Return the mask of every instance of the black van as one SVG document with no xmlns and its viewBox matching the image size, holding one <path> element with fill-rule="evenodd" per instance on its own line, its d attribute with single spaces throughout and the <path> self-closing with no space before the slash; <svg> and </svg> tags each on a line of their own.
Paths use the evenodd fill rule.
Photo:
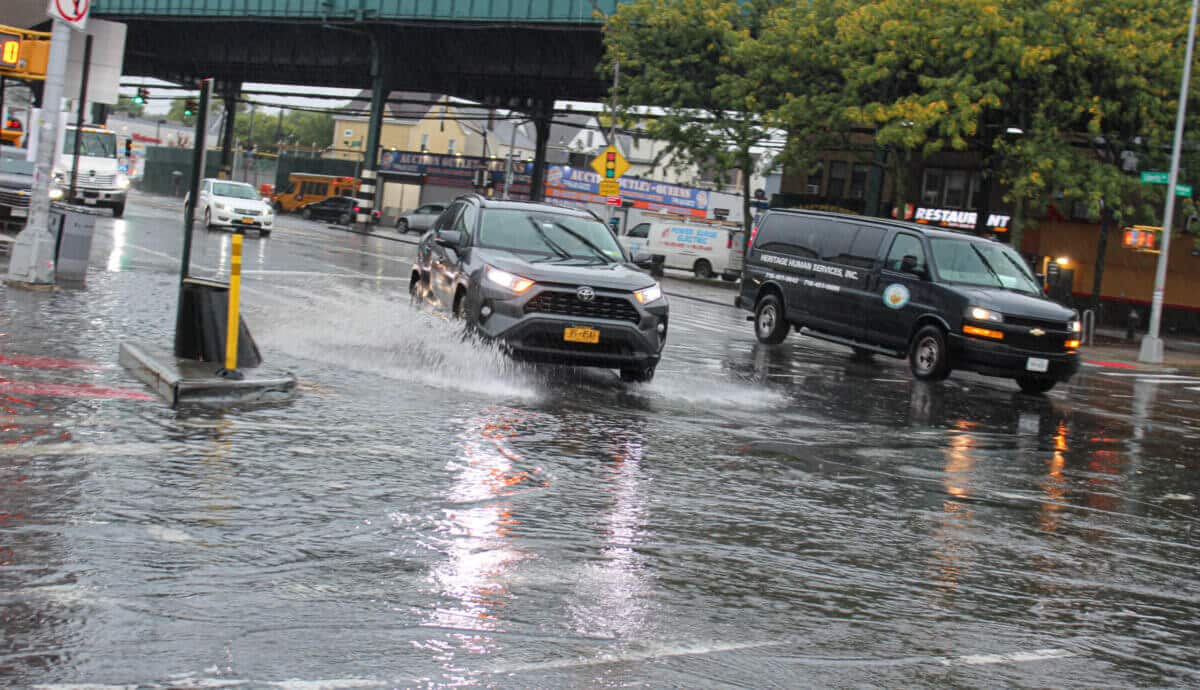
<svg viewBox="0 0 1200 690">
<path fill-rule="evenodd" d="M 852 347 L 857 353 L 878 353 L 909 360 L 914 377 L 925 380 L 942 380 L 954 369 L 972 370 L 985 375 L 1013 378 L 1026 393 L 1041 393 L 1072 377 L 1079 368 L 1080 323 L 1075 312 L 1048 299 L 1023 258 L 1007 245 L 974 236 L 905 222 L 812 211 L 772 209 L 762 217 L 751 236 L 751 248 L 737 305 L 754 313 L 755 332 L 761 343 L 780 344 L 792 327 L 805 334 Z"/>
</svg>

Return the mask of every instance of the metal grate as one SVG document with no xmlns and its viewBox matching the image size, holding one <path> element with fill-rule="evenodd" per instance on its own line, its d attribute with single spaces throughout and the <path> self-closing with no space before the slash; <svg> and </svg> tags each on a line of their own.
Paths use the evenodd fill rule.
<svg viewBox="0 0 1200 690">
<path fill-rule="evenodd" d="M 528 301 L 524 308 L 525 313 L 545 313 L 578 317 L 628 321 L 635 324 L 640 322 L 641 317 L 629 298 L 597 295 L 590 301 L 586 302 L 579 300 L 574 292 L 552 291 L 545 291 Z"/>
</svg>

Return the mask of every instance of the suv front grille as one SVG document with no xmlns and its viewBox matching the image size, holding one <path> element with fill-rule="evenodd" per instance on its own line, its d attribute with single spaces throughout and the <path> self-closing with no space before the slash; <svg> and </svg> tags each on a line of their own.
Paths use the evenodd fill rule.
<svg viewBox="0 0 1200 690">
<path fill-rule="evenodd" d="M 1049 332 L 1041 336 L 1035 336 L 1026 332 L 1016 333 L 1008 332 L 1004 342 L 1011 347 L 1026 351 L 1044 353 L 1062 353 L 1066 351 L 1065 345 L 1068 338 L 1060 332 Z"/>
<path fill-rule="evenodd" d="M 593 300 L 586 302 L 579 300 L 574 292 L 545 291 L 528 301 L 524 308 L 524 313 L 544 313 L 585 318 L 594 318 L 627 321 L 636 324 L 640 322 L 640 315 L 628 298 L 596 295 Z"/>
</svg>

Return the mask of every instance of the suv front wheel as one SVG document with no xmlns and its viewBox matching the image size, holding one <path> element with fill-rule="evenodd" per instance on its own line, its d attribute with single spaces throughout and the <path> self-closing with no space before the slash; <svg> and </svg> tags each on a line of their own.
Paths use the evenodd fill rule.
<svg viewBox="0 0 1200 690">
<path fill-rule="evenodd" d="M 789 332 L 789 325 L 784 315 L 783 303 L 776 295 L 769 294 L 762 297 L 757 304 L 755 311 L 755 335 L 761 343 L 774 345 L 783 342 Z"/>
<path fill-rule="evenodd" d="M 911 344 L 909 357 L 911 370 L 916 379 L 928 381 L 941 381 L 948 377 L 950 373 L 949 354 L 945 334 L 940 327 L 929 325 L 920 329 L 914 337 Z"/>
</svg>

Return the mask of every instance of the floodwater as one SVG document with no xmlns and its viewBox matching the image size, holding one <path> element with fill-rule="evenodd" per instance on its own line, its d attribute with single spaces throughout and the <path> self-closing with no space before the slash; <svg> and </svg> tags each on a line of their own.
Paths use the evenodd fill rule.
<svg viewBox="0 0 1200 690">
<path fill-rule="evenodd" d="M 169 344 L 175 280 L 166 212 L 131 209 L 128 223 L 101 225 L 87 290 L 48 294 L 0 292 L 0 396 L 0 683 L 7 686 L 270 687 L 709 687 L 1184 686 L 1200 684 L 1200 460 L 1200 377 L 1091 369 L 1047 398 L 1022 397 L 1011 383 L 957 375 L 943 385 L 916 384 L 897 361 L 853 362 L 842 349 L 794 337 L 777 349 L 758 346 L 742 313 L 714 304 L 675 298 L 668 354 L 653 384 L 624 385 L 610 372 L 522 366 L 463 337 L 457 324 L 407 305 L 405 245 L 330 233 L 302 222 L 247 250 L 246 317 L 270 365 L 292 369 L 303 379 L 301 396 L 291 404 L 229 411 L 167 410 L 115 364 L 118 343 L 131 337 Z M 218 266 L 223 237 L 211 236 L 197 249 L 200 265 Z M 16 356 L 46 356 L 73 366 L 22 366 Z M 79 395 L 46 395 L 48 385 L 71 387 Z"/>
</svg>

